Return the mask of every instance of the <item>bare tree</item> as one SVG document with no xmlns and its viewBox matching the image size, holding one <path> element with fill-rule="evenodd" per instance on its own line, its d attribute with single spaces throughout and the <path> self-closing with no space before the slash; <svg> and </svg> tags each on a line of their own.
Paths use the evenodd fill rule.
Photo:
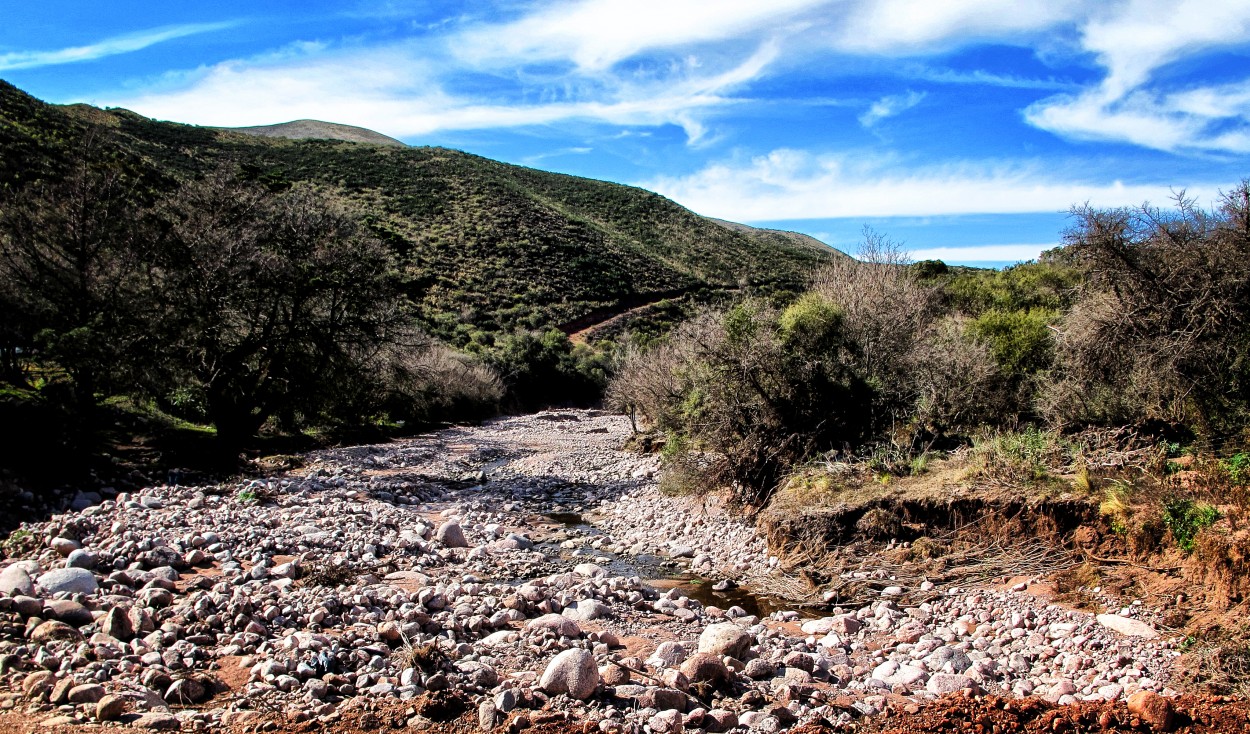
<svg viewBox="0 0 1250 734">
<path fill-rule="evenodd" d="M 1155 419 L 1196 425 L 1206 432 L 1220 433 L 1245 424 L 1250 403 L 1250 182 L 1245 182 L 1225 196 L 1216 212 L 1204 211 L 1181 192 L 1170 210 L 1144 206 L 1134 209 L 1096 210 L 1087 206 L 1074 209 L 1078 224 L 1067 235 L 1069 253 L 1089 273 L 1086 289 L 1062 325 L 1058 350 L 1058 369 L 1044 402 L 1050 416 L 1058 421 L 1100 420 L 1122 422 Z"/>
</svg>

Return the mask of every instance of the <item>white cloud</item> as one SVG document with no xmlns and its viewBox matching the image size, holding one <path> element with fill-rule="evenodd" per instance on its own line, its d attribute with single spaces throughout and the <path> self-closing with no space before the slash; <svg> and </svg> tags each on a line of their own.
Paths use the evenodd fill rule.
<svg viewBox="0 0 1250 734">
<path fill-rule="evenodd" d="M 1044 251 L 1056 247 L 1059 243 L 1047 243 L 1043 244 L 996 244 L 961 247 L 938 247 L 913 250 L 909 253 L 913 260 L 942 260 L 946 262 L 1021 262 L 1035 259 Z"/>
<path fill-rule="evenodd" d="M 865 127 L 871 127 L 881 120 L 895 116 L 918 105 L 927 95 L 921 92 L 910 91 L 905 94 L 887 96 L 877 100 L 858 118 L 861 125 Z"/>
<path fill-rule="evenodd" d="M 446 91 L 441 75 L 444 69 L 425 55 L 422 48 L 407 44 L 398 44 L 382 48 L 359 50 L 336 50 L 312 45 L 258 59 L 229 61 L 197 70 L 180 89 L 144 93 L 117 100 L 115 104 L 154 118 L 230 127 L 272 123 L 301 118 L 319 119 L 367 127 L 396 137 L 412 137 L 444 130 L 468 130 L 551 124 L 571 120 L 587 120 L 624 126 L 673 124 L 683 127 L 691 141 L 699 141 L 705 130 L 695 112 L 735 103 L 723 93 L 753 76 L 776 55 L 776 47 L 767 43 L 735 67 L 703 76 L 694 69 L 683 69 L 664 81 L 617 82 L 566 95 L 572 98 L 488 102 Z"/>
<path fill-rule="evenodd" d="M 540 6 L 540 10 L 509 23 L 479 25 L 460 34 L 451 44 L 458 57 L 473 64 L 513 66 L 520 62 L 569 60 L 586 71 L 600 71 L 646 50 L 677 48 L 706 42 L 750 38 L 765 30 L 775 29 L 794 18 L 797 12 L 827 4 L 830 0 L 721 0 L 712 3 L 699 0 L 585 0 Z"/>
<path fill-rule="evenodd" d="M 90 61 L 115 55 L 137 51 L 162 42 L 197 34 L 221 30 L 235 26 L 237 22 L 222 22 L 218 23 L 188 24 L 151 29 L 113 37 L 88 45 L 43 51 L 19 51 L 0 53 L 0 71 L 27 69 Z"/>
<path fill-rule="evenodd" d="M 1025 120 L 1042 129 L 1076 139 L 1120 141 L 1167 151 L 1189 151 L 1250 152 L 1250 98 L 1247 94 L 1250 80 L 1222 86 L 1201 85 L 1178 91 L 1159 89 L 1153 80 L 1158 70 L 1179 59 L 1233 46 L 1244 46 L 1250 36 L 1250 5 L 1242 0 L 1132 0 L 1114 5 L 1082 26 L 1081 45 L 1095 55 L 1108 72 L 1100 84 L 1074 95 L 1060 95 L 1032 105 L 1025 112 Z"/>
<path fill-rule="evenodd" d="M 872 157 L 816 156 L 801 151 L 782 149 L 744 162 L 712 165 L 685 177 L 661 177 L 642 184 L 703 215 L 744 222 L 797 219 L 946 215 L 1065 211 L 1073 205 L 1087 202 L 1097 207 L 1134 206 L 1146 201 L 1165 202 L 1172 197 L 1166 185 L 1077 182 L 1043 166 L 1010 165 L 973 162 L 958 165 L 907 167 L 894 160 L 883 162 Z M 1204 182 L 1192 182 L 1187 191 L 1198 199 L 1215 194 L 1217 188 Z"/>
<path fill-rule="evenodd" d="M 895 55 L 908 55 L 937 50 L 980 40 L 1021 40 L 1071 19 L 1081 13 L 1082 3 L 1071 0 L 1023 3 L 1016 0 L 943 0 L 939 2 L 916 2 L 912 0 L 877 0 L 851 3 L 844 22 L 834 31 L 833 44 L 840 50 L 861 53 Z"/>
</svg>

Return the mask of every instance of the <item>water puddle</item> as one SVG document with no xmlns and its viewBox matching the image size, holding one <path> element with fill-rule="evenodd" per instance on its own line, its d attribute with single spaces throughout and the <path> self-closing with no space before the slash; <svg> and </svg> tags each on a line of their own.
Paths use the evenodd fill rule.
<svg viewBox="0 0 1250 734">
<path fill-rule="evenodd" d="M 734 585 L 724 590 L 714 590 L 715 580 L 704 578 L 684 571 L 685 566 L 664 556 L 645 554 L 634 556 L 624 556 L 597 549 L 589 554 L 570 554 L 565 550 L 553 545 L 542 548 L 544 552 L 577 561 L 596 562 L 613 575 L 640 577 L 644 582 L 662 591 L 676 587 L 686 596 L 703 604 L 716 606 L 722 609 L 738 606 L 749 614 L 764 618 L 777 611 L 796 610 L 803 617 L 819 616 L 813 611 L 801 608 L 783 599 L 754 593 L 748 588 Z M 600 531 L 587 521 L 582 514 L 574 512 L 554 512 L 543 515 L 553 523 L 588 536 L 601 535 Z"/>
<path fill-rule="evenodd" d="M 573 512 L 555 512 L 544 515 L 554 522 L 567 528 L 591 529 L 591 526 L 587 523 L 582 514 Z"/>
</svg>

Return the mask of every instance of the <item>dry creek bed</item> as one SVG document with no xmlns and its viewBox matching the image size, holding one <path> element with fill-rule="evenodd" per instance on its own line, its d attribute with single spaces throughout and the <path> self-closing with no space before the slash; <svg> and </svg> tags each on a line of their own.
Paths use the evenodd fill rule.
<svg viewBox="0 0 1250 734">
<path fill-rule="evenodd" d="M 1026 588 L 936 589 L 926 604 L 904 604 L 906 589 L 891 587 L 859 605 L 800 610 L 748 590 L 785 580 L 756 532 L 708 500 L 666 497 L 657 490 L 657 459 L 619 450 L 630 433 L 626 419 L 597 411 L 561 411 L 511 418 L 380 445 L 320 451 L 306 456 L 305 467 L 270 479 L 215 486 L 155 486 L 27 526 L 32 542 L 0 569 L 0 708 L 50 726 L 93 724 L 196 731 L 280 721 L 334 726 L 364 702 L 402 702 L 454 691 L 485 729 L 516 722 L 536 710 L 568 712 L 605 732 L 775 731 L 808 725 L 851 728 L 904 702 L 920 703 L 950 694 L 1030 697 L 1063 705 L 1129 699 L 1133 707 L 1165 711 L 1178 642 L 1156 632 L 1138 606 L 1096 616 L 1051 605 Z M 433 725 L 417 706 L 406 724 Z"/>
</svg>

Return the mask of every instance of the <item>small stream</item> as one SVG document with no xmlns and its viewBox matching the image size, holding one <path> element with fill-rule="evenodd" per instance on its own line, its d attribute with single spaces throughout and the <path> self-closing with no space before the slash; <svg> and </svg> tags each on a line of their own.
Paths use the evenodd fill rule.
<svg viewBox="0 0 1250 734">
<path fill-rule="evenodd" d="M 795 610 L 805 617 L 816 616 L 809 610 L 805 610 L 781 598 L 758 594 L 746 587 L 731 582 L 725 590 L 713 590 L 717 580 L 705 578 L 688 571 L 683 564 L 663 556 L 648 554 L 626 556 L 613 553 L 603 549 L 595 549 L 589 554 L 570 554 L 557 543 L 543 543 L 538 545 L 547 554 L 579 562 L 603 558 L 611 559 L 606 563 L 598 562 L 613 575 L 638 576 L 646 583 L 662 591 L 677 587 L 684 595 L 705 605 L 713 605 L 722 609 L 738 606 L 749 614 L 764 618 L 777 611 Z M 585 536 L 603 535 L 601 531 L 586 520 L 582 514 L 573 512 L 552 512 L 544 515 L 551 521 Z"/>
</svg>

